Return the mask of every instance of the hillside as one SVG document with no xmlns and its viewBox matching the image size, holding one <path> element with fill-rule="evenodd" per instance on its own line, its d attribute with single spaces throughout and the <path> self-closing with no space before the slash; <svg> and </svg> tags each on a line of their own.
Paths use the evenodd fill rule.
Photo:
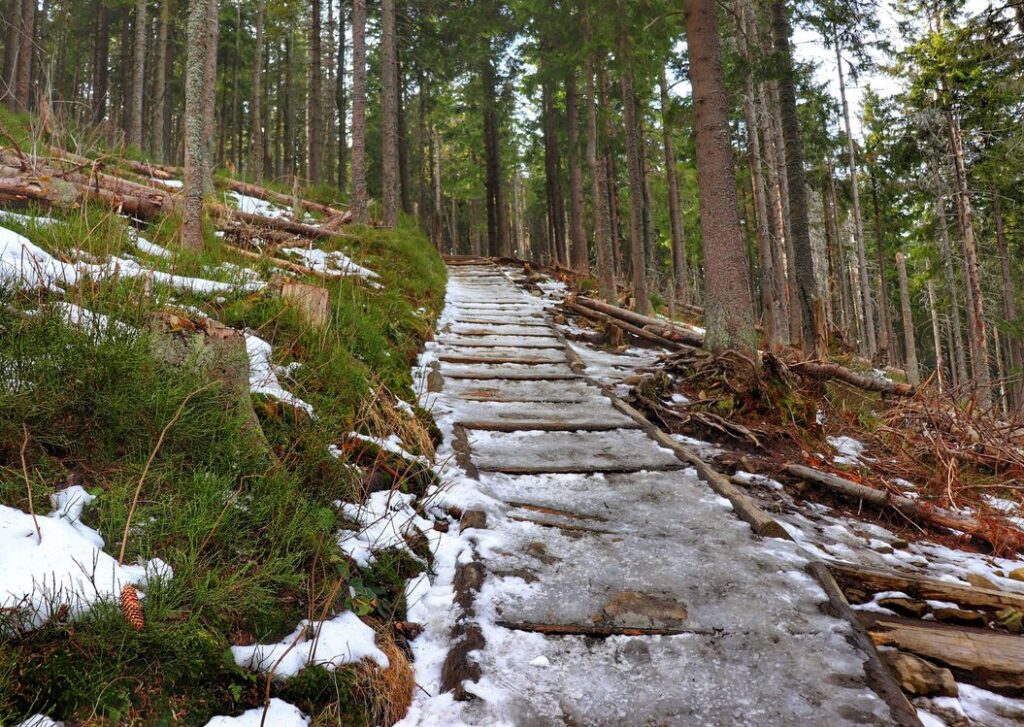
<svg viewBox="0 0 1024 727">
<path fill-rule="evenodd" d="M 347 548 L 346 534 L 360 529 L 361 505 L 374 492 L 421 493 L 434 477 L 419 456 L 432 454 L 431 419 L 416 407 L 410 368 L 439 311 L 445 274 L 439 257 L 415 225 L 404 222 L 391 231 L 352 225 L 325 240 L 292 239 L 265 243 L 208 224 L 201 254 L 188 253 L 175 243 L 179 220 L 174 214 L 138 221 L 96 202 L 43 209 L 5 205 L 0 222 L 0 596 L 0 724 L 15 724 L 36 712 L 71 723 L 136 724 L 204 724 L 214 715 L 239 712 L 280 694 L 318 719 L 344 713 L 347 724 L 376 724 L 412 686 L 395 624 L 404 620 L 404 583 L 430 562 L 426 551 L 391 551 L 374 560 Z M 242 655 L 245 645 L 300 638 L 310 622 L 324 623 L 321 639 L 361 639 L 377 661 L 358 663 L 359 654 L 337 656 L 282 685 L 260 675 L 269 666 Z M 224 189 L 227 176 L 218 178 L 218 197 L 227 206 L 290 220 L 290 209 Z M 118 156 L 104 155 L 103 173 L 142 182 Z M 138 623 L 124 601 L 130 583 L 142 602 Z M 173 189 L 174 181 L 146 181 L 155 188 Z"/>
</svg>

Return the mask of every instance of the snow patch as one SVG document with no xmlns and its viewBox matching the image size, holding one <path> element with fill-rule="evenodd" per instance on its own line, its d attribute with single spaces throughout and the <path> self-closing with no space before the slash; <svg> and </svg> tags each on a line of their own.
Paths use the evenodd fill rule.
<svg viewBox="0 0 1024 727">
<path fill-rule="evenodd" d="M 281 386 L 276 373 L 276 367 L 271 363 L 272 348 L 270 344 L 262 339 L 250 333 L 246 333 L 245 338 L 250 367 L 250 392 L 257 394 L 263 394 L 306 412 L 311 418 L 315 416 L 311 405 L 286 390 Z"/>
<path fill-rule="evenodd" d="M 415 494 L 386 490 L 372 493 L 364 504 L 347 503 L 339 501 L 335 503 L 343 515 L 359 524 L 360 530 L 340 530 L 337 536 L 339 547 L 361 567 L 367 567 L 372 562 L 375 553 L 394 548 L 403 550 L 415 556 L 404 537 L 415 533 L 432 531 L 432 522 L 420 516 L 413 508 Z"/>
<path fill-rule="evenodd" d="M 314 248 L 291 247 L 282 249 L 281 252 L 293 255 L 301 259 L 302 263 L 322 274 L 335 277 L 356 276 L 367 280 L 371 280 L 379 278 L 378 274 L 357 264 L 340 251 L 333 251 L 329 252 Z"/>
<path fill-rule="evenodd" d="M 307 666 L 319 665 L 331 670 L 339 666 L 369 659 L 382 668 L 389 668 L 389 659 L 375 644 L 376 632 L 349 610 L 330 620 L 320 621 L 302 620 L 294 632 L 276 644 L 261 644 L 231 647 L 234 658 L 240 666 L 261 672 L 273 671 L 274 679 L 281 680 L 294 676 Z"/>
<path fill-rule="evenodd" d="M 265 727 L 307 727 L 311 721 L 296 707 L 278 698 L 272 698 L 266 710 L 262 707 L 251 709 L 236 717 L 218 716 L 211 719 L 204 727 Z M 264 711 L 267 715 L 264 721 Z"/>
<path fill-rule="evenodd" d="M 0 506 L 0 610 L 15 609 L 21 612 L 21 624 L 28 628 L 38 628 L 56 613 L 66 608 L 71 618 L 82 614 L 98 601 L 116 599 L 125 585 L 144 585 L 152 579 L 172 577 L 172 570 L 162 561 L 155 559 L 139 565 L 118 565 L 115 559 L 103 552 L 104 540 L 100 534 L 80 521 L 82 509 L 96 499 L 77 484 L 51 496 L 54 512 L 37 518 L 41 539 L 30 514 L 9 506 Z"/>
</svg>

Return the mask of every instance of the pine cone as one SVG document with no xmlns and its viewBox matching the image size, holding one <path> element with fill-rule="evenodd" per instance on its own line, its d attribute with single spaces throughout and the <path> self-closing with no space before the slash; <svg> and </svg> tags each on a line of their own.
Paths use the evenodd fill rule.
<svg viewBox="0 0 1024 727">
<path fill-rule="evenodd" d="M 125 618 L 135 630 L 142 630 L 144 625 L 144 617 L 142 605 L 139 599 L 136 589 L 130 585 L 125 585 L 120 596 L 120 605 L 121 611 Z"/>
</svg>

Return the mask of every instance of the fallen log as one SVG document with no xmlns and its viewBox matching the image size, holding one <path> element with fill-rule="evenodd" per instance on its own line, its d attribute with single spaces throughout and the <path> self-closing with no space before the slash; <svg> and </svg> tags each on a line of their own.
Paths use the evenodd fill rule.
<svg viewBox="0 0 1024 727">
<path fill-rule="evenodd" d="M 340 219 L 350 220 L 351 216 L 349 212 L 340 210 L 326 205 L 302 198 L 297 199 L 281 193 L 257 185 L 235 180 L 229 180 L 226 185 L 229 190 L 252 197 L 283 206 L 290 209 L 296 201 L 305 210 L 323 215 L 329 221 Z"/>
<path fill-rule="evenodd" d="M 644 315 L 599 301 L 581 296 L 576 298 L 576 303 L 596 311 L 631 324 L 639 328 L 645 328 L 650 327 L 652 331 L 657 331 L 659 336 L 667 338 L 663 333 L 670 333 L 673 338 L 667 339 L 679 343 L 684 343 L 692 347 L 703 346 L 704 336 L 698 332 L 677 326 L 663 320 Z"/>
<path fill-rule="evenodd" d="M 922 502 L 856 483 L 838 476 L 796 464 L 790 464 L 784 469 L 787 473 L 809 483 L 819 485 L 839 494 L 866 502 L 881 508 L 892 507 L 908 516 L 931 525 L 958 531 L 988 543 L 998 550 L 1024 551 L 1024 532 L 990 519 L 980 519 L 964 515 Z"/>
<path fill-rule="evenodd" d="M 679 349 L 687 347 L 677 342 L 666 339 L 642 328 L 633 325 L 625 321 L 575 303 L 566 303 L 565 305 L 568 309 L 586 317 L 617 327 L 638 337 L 664 347 Z"/>
<path fill-rule="evenodd" d="M 858 611 L 858 616 L 877 645 L 891 646 L 939 663 L 948 668 L 961 679 L 990 690 L 1013 696 L 1024 694 L 1024 640 L 1020 636 L 971 627 L 957 626 Z"/>
<path fill-rule="evenodd" d="M 916 575 L 842 563 L 829 563 L 828 567 L 842 584 L 865 588 L 868 592 L 901 591 L 915 599 L 946 601 L 969 607 L 997 610 L 1013 607 L 1024 612 L 1024 595 L 952 583 Z"/>
<path fill-rule="evenodd" d="M 21 204 L 32 201 L 48 206 L 67 207 L 77 207 L 89 200 L 99 202 L 131 216 L 143 219 L 156 219 L 174 210 L 173 199 L 150 188 L 126 182 L 113 188 L 98 184 L 91 184 L 83 175 L 71 174 L 64 180 L 50 176 L 35 176 L 23 174 L 14 177 L 6 176 L 10 169 L 4 166 L 0 180 L 0 201 L 13 202 Z"/>
<path fill-rule="evenodd" d="M 215 203 L 208 206 L 212 215 L 223 220 L 237 220 L 253 226 L 272 229 L 315 240 L 326 240 L 335 237 L 348 237 L 340 232 L 281 218 L 275 218 L 228 208 L 221 204 Z"/>
<path fill-rule="evenodd" d="M 260 253 L 229 245 L 224 245 L 224 249 L 247 259 L 258 261 L 266 261 L 282 269 L 302 275 L 306 275 L 328 279 L 336 279 L 338 276 L 284 259 Z"/>
<path fill-rule="evenodd" d="M 893 382 L 855 372 L 838 364 L 808 361 L 787 364 L 791 370 L 809 378 L 820 381 L 825 381 L 835 379 L 862 389 L 900 396 L 911 396 L 916 393 L 916 389 L 909 384 Z"/>
</svg>

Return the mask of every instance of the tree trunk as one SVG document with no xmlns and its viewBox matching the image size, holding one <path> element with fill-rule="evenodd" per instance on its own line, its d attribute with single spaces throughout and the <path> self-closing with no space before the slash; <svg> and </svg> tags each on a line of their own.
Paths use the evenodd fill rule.
<svg viewBox="0 0 1024 727">
<path fill-rule="evenodd" d="M 568 146 L 570 221 L 569 227 L 571 246 L 571 260 L 573 269 L 582 275 L 589 275 L 589 254 L 584 226 L 584 211 L 585 207 L 579 136 L 579 106 L 577 76 L 577 70 L 574 66 L 569 69 L 565 84 L 568 136 Z"/>
<path fill-rule="evenodd" d="M 207 0 L 206 4 L 208 13 L 206 25 L 208 36 L 205 55 L 205 75 L 204 79 L 205 87 L 203 114 L 203 131 L 208 148 L 202 159 L 203 165 L 203 195 L 212 195 L 214 191 L 213 182 L 213 174 L 215 166 L 214 143 L 216 136 L 216 95 L 217 61 L 219 37 L 219 0 Z"/>
<path fill-rule="evenodd" d="M 848 167 L 851 179 L 851 191 L 853 207 L 854 234 L 858 267 L 862 317 L 865 336 L 861 349 L 863 355 L 870 360 L 874 359 L 878 348 L 866 254 L 863 236 L 863 221 L 860 204 L 857 177 L 856 153 L 852 132 L 849 107 L 845 90 L 845 83 L 842 65 L 841 49 L 838 40 L 834 38 L 841 102 L 847 139 Z"/>
<path fill-rule="evenodd" d="M 395 0 L 382 0 L 381 43 L 382 102 L 381 113 L 382 137 L 382 222 L 385 226 L 393 227 L 397 224 L 398 214 L 398 157 L 399 153 L 397 121 L 398 111 L 398 87 L 396 37 L 396 15 Z"/>
<path fill-rule="evenodd" d="M 782 181 L 780 171 L 783 165 L 781 158 L 783 154 L 769 111 L 766 84 L 762 83 L 759 102 L 756 109 L 766 154 L 768 197 L 772 234 L 769 247 L 772 260 L 772 268 L 774 275 L 773 284 L 774 333 L 780 345 L 786 345 L 792 340 L 789 296 L 787 287 L 788 269 L 791 265 L 785 254 L 786 248 L 787 228 L 785 222 L 785 207 Z"/>
<path fill-rule="evenodd" d="M 205 157 L 210 152 L 204 133 L 204 105 L 206 101 L 207 54 L 214 51 L 208 48 L 211 37 L 207 26 L 210 5 L 216 5 L 216 0 L 189 0 L 189 8 L 187 32 L 187 52 L 185 72 L 185 112 L 184 116 L 185 142 L 184 201 L 181 242 L 184 247 L 198 251 L 203 248 L 202 223 L 204 200 Z"/>
<path fill-rule="evenodd" d="M 916 343 L 906 266 L 906 256 L 899 252 L 896 257 L 899 280 L 901 308 L 904 333 L 906 371 L 908 382 L 915 387 L 920 384 L 920 375 L 916 351 Z"/>
<path fill-rule="evenodd" d="M 679 303 L 684 305 L 690 302 L 689 279 L 689 272 L 686 251 L 685 233 L 676 165 L 676 161 L 670 121 L 670 103 L 665 69 L 662 68 L 659 80 L 663 142 L 670 220 L 670 225 L 674 296 Z"/>
<path fill-rule="evenodd" d="M 827 340 L 820 340 L 820 332 L 824 330 L 824 321 L 818 320 L 823 309 L 820 305 L 810 235 L 802 145 L 796 103 L 795 74 L 790 46 L 790 27 L 785 0 L 773 0 L 772 9 L 773 45 L 781 71 L 778 81 L 781 123 L 785 157 L 794 268 L 797 287 L 797 302 L 801 312 L 803 348 L 806 353 L 812 352 L 823 358 L 827 353 Z"/>
<path fill-rule="evenodd" d="M 406 95 L 406 76 L 403 68 L 402 54 L 396 51 L 396 92 L 397 110 L 396 117 L 397 137 L 398 195 L 401 211 L 410 216 L 414 213 L 411 197 L 410 166 L 409 159 L 409 136 L 407 122 Z"/>
<path fill-rule="evenodd" d="M 967 276 L 967 286 L 970 293 L 972 332 L 971 339 L 976 383 L 980 405 L 984 407 L 991 405 L 991 379 L 988 347 L 987 326 L 984 315 L 983 291 L 981 287 L 973 224 L 973 209 L 969 194 L 959 122 L 951 112 L 946 111 L 947 128 L 956 186 L 956 198 L 961 226 L 963 247 Z"/>
<path fill-rule="evenodd" d="M 309 58 L 307 106 L 307 175 L 311 185 L 319 185 L 321 181 L 322 159 L 322 84 L 321 21 L 322 9 L 321 0 L 310 0 Z"/>
<path fill-rule="evenodd" d="M 134 18 L 135 29 L 134 38 L 134 58 L 131 93 L 132 97 L 128 139 L 128 143 L 138 149 L 142 149 L 143 141 L 143 113 L 145 74 L 145 67 L 147 40 L 147 0 L 137 0 Z"/>
<path fill-rule="evenodd" d="M 935 208 L 948 295 L 950 296 L 953 333 L 955 372 L 954 377 L 959 385 L 964 383 L 968 380 L 966 353 L 966 347 L 963 336 L 959 302 L 959 289 L 957 283 L 952 248 L 948 231 L 948 226 L 945 209 L 945 198 L 940 195 L 935 199 Z"/>
<path fill-rule="evenodd" d="M 264 167 L 263 150 L 262 75 L 263 41 L 265 10 L 266 0 L 258 0 L 257 5 L 254 58 L 252 72 L 251 136 L 251 145 L 249 163 L 250 173 L 257 183 L 262 181 Z"/>
<path fill-rule="evenodd" d="M 545 80 L 542 84 L 543 124 L 543 137 L 545 152 L 545 169 L 550 251 L 550 262 L 560 264 L 564 263 L 565 245 L 565 211 L 561 180 L 561 157 L 559 149 L 555 105 L 550 81 Z"/>
<path fill-rule="evenodd" d="M 644 195 L 641 165 L 641 150 L 634 92 L 632 60 L 628 28 L 620 26 L 618 33 L 620 76 L 623 105 L 630 198 L 630 237 L 632 284 L 635 310 L 643 314 L 649 313 L 650 307 L 647 289 L 646 262 L 643 228 L 643 203 Z M 625 9 L 620 7 L 620 12 L 624 13 Z"/>
<path fill-rule="evenodd" d="M 166 135 L 168 112 L 170 104 L 167 89 L 170 25 L 171 18 L 170 9 L 170 0 L 161 0 L 157 42 L 157 57 L 154 71 L 155 79 L 155 90 L 152 107 L 151 148 L 154 158 L 161 162 L 167 162 L 167 152 Z"/>
<path fill-rule="evenodd" d="M 604 157 L 598 154 L 599 140 L 596 95 L 593 71 L 592 55 L 588 55 L 585 69 L 587 118 L 587 160 L 590 174 L 591 190 L 591 200 L 594 224 L 594 237 L 597 250 L 597 259 L 599 290 L 604 299 L 612 302 L 616 300 L 611 244 L 612 235 L 607 186 L 607 170 Z"/>
<path fill-rule="evenodd" d="M 749 291 L 749 278 L 744 241 L 737 208 L 737 196 L 730 139 L 729 108 L 726 96 L 715 0 L 683 0 L 685 30 L 689 49 L 691 82 L 693 90 L 695 138 L 705 265 L 705 288 L 706 347 L 713 351 L 737 348 L 754 353 L 757 343 Z"/>
<path fill-rule="evenodd" d="M 35 40 L 35 25 L 37 10 L 37 0 L 23 0 L 22 9 L 20 47 L 18 54 L 16 90 L 16 107 L 22 111 L 28 110 L 31 105 L 31 87 Z"/>
<path fill-rule="evenodd" d="M 352 54 L 353 60 L 352 83 L 352 138 L 351 161 L 352 190 L 350 207 L 356 222 L 367 223 L 367 202 L 365 146 L 366 122 L 366 0 L 353 0 L 352 21 Z"/>
<path fill-rule="evenodd" d="M 506 227 L 506 218 L 501 163 L 501 151 L 499 131 L 499 119 L 497 105 L 498 99 L 496 69 L 490 57 L 484 59 L 481 70 L 481 77 L 483 97 L 483 117 L 485 164 L 485 186 L 488 241 L 488 255 L 506 257 L 511 255 Z"/>
<path fill-rule="evenodd" d="M 338 116 L 338 188 L 344 193 L 347 189 L 347 167 L 348 145 L 346 123 L 347 125 L 347 104 L 345 84 L 345 68 L 346 64 L 345 55 L 345 48 L 346 38 L 344 5 L 339 5 L 337 46 L 338 50 L 336 79 L 337 83 L 336 94 L 336 101 Z"/>
<path fill-rule="evenodd" d="M 885 231 L 883 226 L 878 191 L 878 182 L 873 169 L 869 166 L 876 248 L 876 252 L 878 260 L 878 296 L 877 307 L 879 314 L 879 330 L 876 335 L 879 352 L 885 352 L 887 362 L 894 365 L 898 359 L 892 323 L 889 311 L 889 294 L 885 263 L 887 258 L 884 247 Z"/>
<path fill-rule="evenodd" d="M 24 3 L 20 0 L 10 0 L 8 6 L 7 31 L 5 37 L 3 79 L 3 88 L 0 94 L 0 100 L 11 109 L 16 106 L 15 88 L 17 81 L 19 56 L 21 45 L 20 41 L 21 37 L 23 17 L 22 11 Z M 98 32 L 101 28 L 106 12 L 101 0 L 96 0 L 97 4 L 96 15 L 97 20 L 96 25 L 97 30 L 96 45 L 98 50 L 101 41 Z"/>
<path fill-rule="evenodd" d="M 927 282 L 927 287 L 934 348 L 935 352 L 935 370 L 939 390 L 941 394 L 946 388 L 945 359 L 942 344 L 942 337 L 938 306 L 934 281 L 931 277 L 931 272 L 929 269 L 929 278 Z"/>
<path fill-rule="evenodd" d="M 1004 320 L 1011 325 L 1016 325 L 1017 321 L 1016 291 L 1012 279 L 1009 246 L 1005 230 L 999 194 L 996 190 L 993 194 L 992 211 L 999 257 L 1002 284 L 1003 312 Z M 1020 338 L 1014 335 L 1006 335 L 1006 367 L 1010 376 L 1013 380 L 1009 387 L 1012 407 L 1020 407 L 1022 403 L 1021 378 L 1021 366 L 1024 361 Z"/>
</svg>

